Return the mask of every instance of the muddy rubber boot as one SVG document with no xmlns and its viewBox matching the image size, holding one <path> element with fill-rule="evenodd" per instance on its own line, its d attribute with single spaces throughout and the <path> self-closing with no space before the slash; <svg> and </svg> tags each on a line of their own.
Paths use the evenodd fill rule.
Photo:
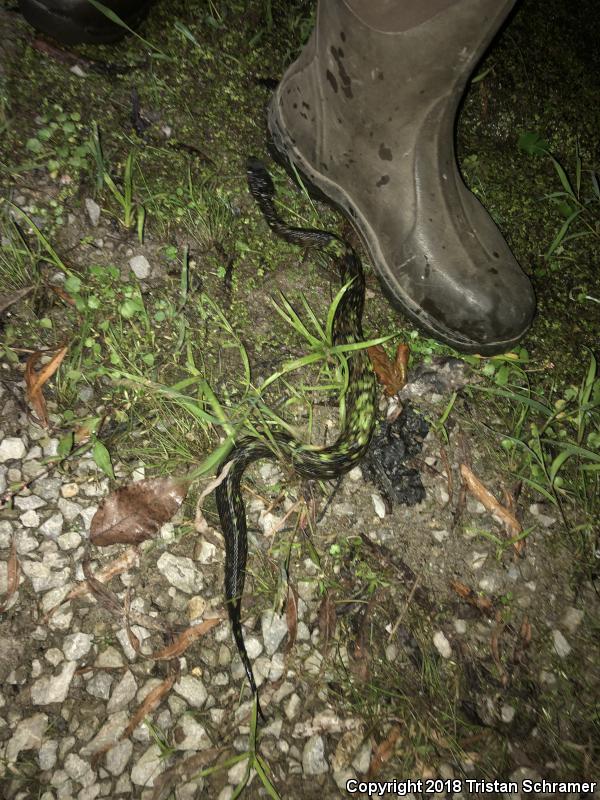
<svg viewBox="0 0 600 800">
<path fill-rule="evenodd" d="M 349 217 L 361 236 L 384 287 L 393 302 L 430 335 L 462 351 L 492 354 L 509 350 L 529 328 L 536 307 L 532 287 L 488 213 L 465 186 L 459 174 L 454 151 L 454 128 L 456 111 L 466 83 L 484 50 L 514 4 L 514 0 L 430 0 L 394 2 L 387 0 L 321 0 L 312 37 L 295 63 L 285 73 L 269 104 L 268 124 L 273 146 L 282 161 L 292 162 L 301 175 Z"/>
<path fill-rule="evenodd" d="M 19 0 L 20 9 L 27 22 L 41 32 L 50 36 L 64 44 L 93 43 L 108 43 L 116 41 L 126 35 L 126 30 L 113 22 L 86 0 Z M 131 28 L 135 28 L 146 14 L 153 0 L 103 0 L 103 4 L 113 11 Z"/>
</svg>

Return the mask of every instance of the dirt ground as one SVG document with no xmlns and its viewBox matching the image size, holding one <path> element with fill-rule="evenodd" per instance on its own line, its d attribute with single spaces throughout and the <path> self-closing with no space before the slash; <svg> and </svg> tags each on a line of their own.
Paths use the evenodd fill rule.
<svg viewBox="0 0 600 800">
<path fill-rule="evenodd" d="M 89 546 L 91 522 L 104 497 L 130 480 L 186 474 L 218 444 L 218 437 L 156 392 L 203 374 L 228 410 L 245 400 L 245 352 L 256 384 L 307 348 L 271 306 L 278 289 L 297 302 L 302 290 L 321 320 L 338 288 L 326 267 L 272 241 L 245 187 L 244 162 L 251 153 L 266 159 L 263 112 L 274 81 L 296 56 L 311 25 L 311 4 L 185 2 L 157 3 L 139 33 L 112 47 L 45 48 L 9 2 L 0 6 L 0 186 L 30 250 L 16 244 L 8 207 L 2 210 L 1 298 L 27 288 L 21 299 L 1 311 L 0 438 L 0 580 L 0 798 L 14 800 L 233 798 L 253 755 L 252 704 L 227 621 L 223 598 L 223 542 L 212 495 L 204 501 L 205 527 L 199 526 L 195 501 L 209 477 L 193 485 L 179 511 L 142 545 Z M 527 482 L 526 463 L 507 455 L 506 436 L 518 436 L 519 415 L 502 396 L 480 390 L 503 367 L 470 360 L 456 388 L 419 380 L 419 363 L 439 374 L 451 351 L 418 334 L 389 307 L 369 269 L 365 328 L 369 337 L 397 334 L 412 347 L 408 385 L 393 402 L 381 398 L 381 418 L 406 404 L 426 418 L 430 431 L 407 463 L 421 479 L 426 497 L 416 505 L 393 504 L 360 466 L 337 483 L 303 484 L 282 466 L 263 461 L 247 475 L 250 556 L 243 609 L 244 632 L 266 716 L 257 733 L 258 772 L 254 768 L 242 797 L 314 798 L 402 796 L 430 798 L 600 797 L 597 524 L 573 492 L 558 506 Z M 465 179 L 493 215 L 536 288 L 538 316 L 525 342 L 528 375 L 552 401 L 580 381 L 598 338 L 599 269 L 597 239 L 582 238 L 544 257 L 564 217 L 543 197 L 560 187 L 552 162 L 519 150 L 518 135 L 535 130 L 572 174 L 576 152 L 584 164 L 582 186 L 598 166 L 599 26 L 593 3 L 523 0 L 487 55 L 461 109 L 457 149 Z M 49 426 L 36 423 L 26 397 L 26 362 L 33 352 L 66 345 L 69 353 L 45 389 Z M 314 210 L 279 171 L 276 185 L 292 212 L 339 231 L 340 219 L 322 204 Z M 134 153 L 132 229 L 123 228 L 124 208 L 103 178 L 104 170 L 123 188 L 128 154 Z M 336 426 L 337 398 L 311 392 L 316 436 Z M 175 656 L 156 657 L 184 629 L 214 618 L 220 622 Z M 87 557 L 93 574 L 127 560 L 101 590 L 75 595 Z M 107 477 L 102 449 L 68 440 L 71 432 L 95 430 L 109 453 L 115 478 Z M 534 793 L 499 784 L 525 781 L 595 781 L 595 787 L 555 786 Z M 464 480 L 468 467 L 499 504 L 494 515 Z M 398 781 L 396 789 L 348 792 L 351 781 Z M 291 406 L 299 425 L 309 417 L 302 403 Z M 142 205 L 144 236 L 136 236 Z"/>
</svg>

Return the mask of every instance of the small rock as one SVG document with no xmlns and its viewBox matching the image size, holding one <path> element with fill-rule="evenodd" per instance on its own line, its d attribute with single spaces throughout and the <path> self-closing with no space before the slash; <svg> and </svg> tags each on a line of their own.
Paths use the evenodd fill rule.
<svg viewBox="0 0 600 800">
<path fill-rule="evenodd" d="M 31 702 L 35 705 L 45 705 L 53 703 L 62 702 L 66 699 L 71 681 L 75 672 L 77 665 L 74 661 L 65 662 L 59 675 L 55 676 L 45 676 L 38 679 L 31 687 Z"/>
<path fill-rule="evenodd" d="M 80 505 L 65 498 L 59 498 L 57 505 L 63 516 L 68 522 L 72 522 L 81 512 L 82 508 Z"/>
<path fill-rule="evenodd" d="M 43 592 L 54 588 L 58 588 L 64 585 L 70 577 L 70 571 L 68 568 L 58 571 L 51 570 L 49 566 L 40 562 L 26 561 L 21 564 L 22 571 L 32 582 L 33 588 L 36 593 Z"/>
<path fill-rule="evenodd" d="M 543 527 L 549 528 L 556 523 L 556 518 L 549 516 L 544 513 L 544 506 L 537 503 L 529 505 L 529 511 Z"/>
<path fill-rule="evenodd" d="M 75 661 L 86 655 L 89 651 L 93 642 L 93 637 L 86 633 L 80 632 L 67 635 L 64 639 L 62 649 L 66 659 L 70 661 Z"/>
<path fill-rule="evenodd" d="M 178 750 L 191 751 L 195 751 L 207 749 L 213 745 L 204 727 L 200 724 L 191 716 L 186 714 L 181 718 L 175 731 L 176 746 Z"/>
<path fill-rule="evenodd" d="M 82 538 L 80 534 L 75 531 L 70 531 L 58 536 L 57 543 L 60 549 L 66 551 L 75 549 L 82 543 Z"/>
<path fill-rule="evenodd" d="M 55 765 L 57 760 L 57 756 L 58 742 L 55 740 L 44 740 L 40 747 L 38 754 L 38 761 L 40 768 L 44 771 L 52 769 Z"/>
<path fill-rule="evenodd" d="M 158 560 L 157 565 L 158 569 L 168 582 L 184 593 L 192 595 L 197 593 L 202 589 L 203 583 L 202 575 L 197 571 L 192 560 L 186 557 L 179 557 L 165 551 Z"/>
<path fill-rule="evenodd" d="M 376 493 L 372 493 L 371 497 L 375 512 L 379 518 L 383 519 L 386 515 L 386 511 L 385 504 L 381 496 Z"/>
<path fill-rule="evenodd" d="M 253 661 L 259 657 L 263 650 L 263 646 L 261 642 L 255 636 L 250 636 L 245 638 L 245 643 L 248 656 Z"/>
<path fill-rule="evenodd" d="M 91 755 L 105 748 L 106 745 L 116 743 L 124 731 L 129 721 L 129 715 L 127 711 L 122 711 L 110 716 L 92 740 L 87 743 L 80 751 L 81 756 L 86 756 Z"/>
<path fill-rule="evenodd" d="M 57 648 L 50 648 L 45 652 L 44 657 L 54 668 L 65 659 L 62 651 Z"/>
<path fill-rule="evenodd" d="M 129 265 L 138 279 L 142 280 L 149 277 L 151 270 L 150 264 L 144 255 L 138 255 L 133 257 L 129 261 Z"/>
<path fill-rule="evenodd" d="M 79 493 L 79 484 L 72 482 L 61 486 L 60 492 L 63 498 L 69 499 L 75 496 Z"/>
<path fill-rule="evenodd" d="M 21 524 L 25 527 L 36 528 L 40 525 L 40 518 L 38 513 L 34 510 L 29 510 L 20 516 L 20 520 Z"/>
<path fill-rule="evenodd" d="M 135 696 L 138 688 L 135 678 L 131 672 L 127 670 L 114 689 L 107 705 L 107 713 L 111 714 L 126 708 L 131 701 Z"/>
<path fill-rule="evenodd" d="M 568 642 L 564 636 L 559 630 L 555 629 L 552 632 L 554 647 L 555 651 L 559 657 L 563 658 L 569 655 L 572 649 Z"/>
<path fill-rule="evenodd" d="M 100 218 L 101 210 L 100 206 L 91 198 L 85 198 L 85 205 L 88 216 L 93 227 L 97 227 L 99 223 Z"/>
<path fill-rule="evenodd" d="M 514 718 L 516 712 L 515 708 L 507 704 L 503 704 L 501 710 L 501 718 L 504 723 L 510 723 Z"/>
<path fill-rule="evenodd" d="M 574 607 L 568 607 L 565 612 L 560 623 L 567 629 L 567 631 L 573 635 L 583 620 L 584 615 L 583 611 Z"/>
<path fill-rule="evenodd" d="M 190 599 L 187 605 L 187 611 L 188 619 L 191 621 L 198 619 L 202 616 L 207 606 L 207 602 L 203 597 L 196 595 Z"/>
<path fill-rule="evenodd" d="M 48 718 L 46 714 L 38 713 L 32 716 L 22 720 L 18 723 L 13 733 L 6 746 L 6 758 L 9 763 L 15 762 L 20 752 L 26 750 L 39 749 L 48 724 Z"/>
<path fill-rule="evenodd" d="M 40 526 L 40 531 L 50 539 L 56 539 L 62 533 L 63 519 L 63 515 L 58 513 L 53 515 Z"/>
<path fill-rule="evenodd" d="M 372 748 L 370 742 L 365 742 L 360 749 L 352 761 L 352 765 L 357 772 L 364 774 L 367 772 L 370 766 L 371 758 L 371 752 Z"/>
<path fill-rule="evenodd" d="M 269 655 L 273 655 L 288 632 L 286 617 L 277 614 L 272 610 L 264 612 L 261 618 L 261 623 L 263 639 L 266 653 Z"/>
<path fill-rule="evenodd" d="M 363 474 L 361 469 L 358 466 L 351 469 L 348 473 L 349 479 L 355 482 L 361 481 L 363 478 Z"/>
<path fill-rule="evenodd" d="M 449 537 L 449 531 L 444 529 L 440 530 L 436 530 L 432 531 L 432 535 L 435 540 L 439 543 L 441 543 Z"/>
<path fill-rule="evenodd" d="M 298 715 L 301 705 L 301 701 L 299 696 L 295 693 L 293 693 L 285 705 L 284 710 L 286 717 L 290 720 L 294 719 Z"/>
<path fill-rule="evenodd" d="M 0 463 L 3 463 L 7 461 L 21 459 L 25 456 L 26 451 L 26 447 L 23 441 L 17 437 L 5 437 L 0 443 Z"/>
<path fill-rule="evenodd" d="M 125 768 L 131 757 L 133 749 L 133 743 L 128 739 L 124 739 L 118 743 L 108 751 L 105 757 L 105 767 L 113 776 L 117 776 L 121 774 Z"/>
<path fill-rule="evenodd" d="M 199 563 L 204 564 L 210 564 L 217 560 L 217 550 L 216 546 L 203 538 L 197 550 L 196 557 Z"/>
<path fill-rule="evenodd" d="M 487 552 L 473 551 L 469 557 L 469 564 L 473 570 L 479 570 L 484 564 L 488 556 Z"/>
<path fill-rule="evenodd" d="M 98 671 L 93 676 L 86 684 L 86 691 L 91 695 L 99 699 L 106 700 L 110 697 L 110 689 L 113 682 L 113 678 L 108 672 Z"/>
<path fill-rule="evenodd" d="M 302 764 L 304 775 L 318 775 L 328 772 L 329 768 L 324 753 L 325 751 L 323 738 L 319 735 L 314 735 L 308 739 L 303 749 L 302 756 Z"/>
<path fill-rule="evenodd" d="M 456 633 L 462 635 L 466 632 L 467 628 L 467 624 L 465 620 L 461 619 L 454 619 L 454 626 Z"/>
<path fill-rule="evenodd" d="M 99 668 L 109 668 L 122 667 L 124 663 L 122 656 L 114 647 L 110 646 L 99 654 L 95 661 L 95 666 Z"/>
<path fill-rule="evenodd" d="M 161 755 L 160 749 L 156 744 L 152 744 L 134 765 L 131 771 L 131 779 L 134 784 L 146 787 L 152 787 L 157 776 L 162 772 L 165 767 L 165 762 Z"/>
<path fill-rule="evenodd" d="M 194 708 L 202 708 L 208 696 L 207 690 L 201 680 L 190 675 L 184 675 L 174 686 L 174 691 L 183 698 Z"/>
<path fill-rule="evenodd" d="M 85 787 L 90 786 L 95 781 L 95 776 L 91 769 L 90 764 L 75 753 L 69 753 L 64 762 L 64 768 L 69 777 L 78 783 Z"/>
<path fill-rule="evenodd" d="M 433 639 L 434 645 L 442 657 L 446 659 L 450 658 L 452 654 L 452 648 L 450 643 L 442 631 L 439 631 L 434 634 Z"/>
<path fill-rule="evenodd" d="M 20 497 L 18 496 L 14 498 L 14 503 L 15 507 L 23 511 L 34 510 L 46 505 L 46 501 L 41 498 L 34 495 L 32 495 L 25 497 Z"/>
</svg>

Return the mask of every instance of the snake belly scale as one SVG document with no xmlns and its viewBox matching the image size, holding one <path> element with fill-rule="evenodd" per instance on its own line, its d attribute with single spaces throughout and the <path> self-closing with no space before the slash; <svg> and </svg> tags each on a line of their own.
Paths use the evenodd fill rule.
<svg viewBox="0 0 600 800">
<path fill-rule="evenodd" d="M 346 413 L 343 427 L 336 441 L 327 447 L 308 446 L 284 431 L 269 435 L 280 456 L 287 458 L 297 474 L 307 479 L 326 479 L 335 478 L 350 470 L 364 455 L 369 445 L 375 422 L 375 379 L 366 349 L 360 349 L 348 354 L 348 385 L 345 397 Z M 360 342 L 363 338 L 362 326 L 365 286 L 361 262 L 351 246 L 333 233 L 316 229 L 290 227 L 279 215 L 274 203 L 275 189 L 271 177 L 261 162 L 251 159 L 246 164 L 249 188 L 271 230 L 279 237 L 298 246 L 323 250 L 338 264 L 342 286 L 349 283 L 336 309 L 332 327 L 332 343 L 336 345 Z M 241 491 L 241 482 L 245 469 L 256 460 L 276 457 L 272 445 L 252 436 L 238 439 L 231 455 L 229 472 L 216 490 L 216 504 L 225 541 L 225 596 L 233 635 L 253 694 L 258 699 L 257 688 L 244 642 L 241 623 L 241 603 L 244 586 L 248 545 L 245 507 Z"/>
</svg>

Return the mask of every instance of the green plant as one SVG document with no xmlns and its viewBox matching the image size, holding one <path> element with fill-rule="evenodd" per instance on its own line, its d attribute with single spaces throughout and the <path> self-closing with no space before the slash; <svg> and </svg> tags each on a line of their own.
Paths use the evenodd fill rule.
<svg viewBox="0 0 600 800">
<path fill-rule="evenodd" d="M 518 144 L 521 150 L 533 156 L 543 155 L 550 159 L 563 189 L 543 195 L 545 199 L 551 202 L 565 219 L 545 254 L 545 258 L 549 259 L 554 255 L 560 255 L 567 243 L 590 236 L 600 240 L 600 186 L 598 176 L 593 170 L 587 170 L 590 177 L 590 194 L 585 197 L 582 185 L 582 161 L 578 145 L 576 146 L 575 161 L 575 178 L 568 175 L 565 169 L 550 151 L 548 143 L 535 132 L 526 132 L 519 137 Z M 578 224 L 582 229 L 576 230 Z"/>
</svg>

